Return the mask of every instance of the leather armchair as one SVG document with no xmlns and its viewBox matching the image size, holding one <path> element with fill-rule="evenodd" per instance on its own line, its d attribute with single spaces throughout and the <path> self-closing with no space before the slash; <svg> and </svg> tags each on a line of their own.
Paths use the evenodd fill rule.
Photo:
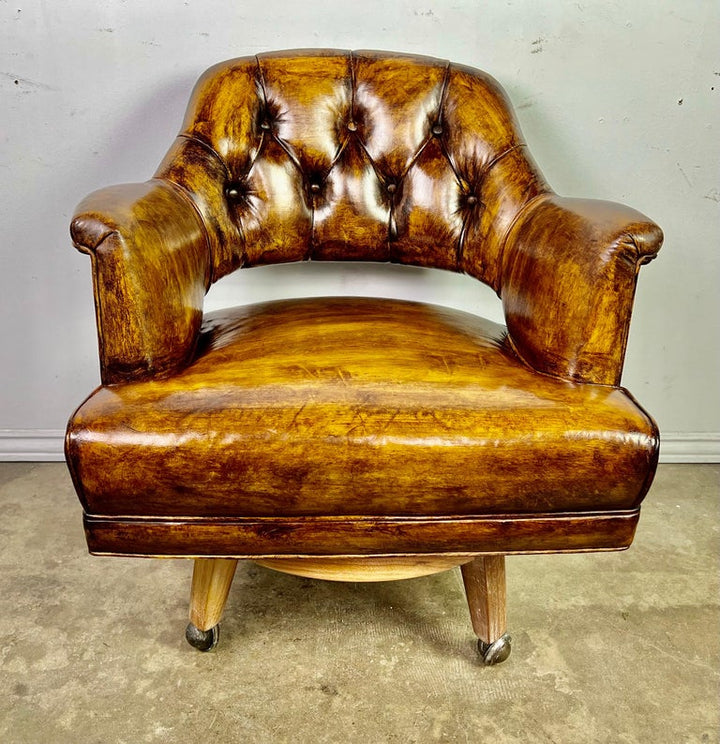
<svg viewBox="0 0 720 744">
<path fill-rule="evenodd" d="M 461 566 L 473 624 L 485 663 L 503 661 L 511 649 L 506 631 L 504 555 L 521 553 L 617 550 L 629 547 L 657 463 L 658 431 L 654 421 L 619 384 L 638 269 L 659 250 L 663 233 L 646 216 L 618 204 L 559 197 L 549 188 L 527 151 L 508 102 L 498 83 L 481 71 L 431 58 L 386 53 L 321 50 L 266 54 L 223 62 L 204 73 L 194 90 L 180 134 L 150 182 L 100 189 L 81 202 L 70 226 L 74 245 L 92 259 L 102 383 L 70 418 L 66 441 L 67 460 L 82 506 L 89 549 L 96 554 L 195 558 L 187 640 L 205 651 L 217 642 L 219 622 L 238 559 L 252 559 L 277 570 L 335 580 L 378 580 L 415 576 Z M 467 273 L 492 287 L 502 299 L 507 326 L 442 307 L 395 300 L 342 297 L 271 302 L 203 314 L 203 298 L 211 283 L 238 268 L 311 259 L 392 262 Z"/>
</svg>

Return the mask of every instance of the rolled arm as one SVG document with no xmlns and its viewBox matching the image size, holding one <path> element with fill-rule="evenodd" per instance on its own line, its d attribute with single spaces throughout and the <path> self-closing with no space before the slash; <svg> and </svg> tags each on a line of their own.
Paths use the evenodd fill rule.
<svg viewBox="0 0 720 744">
<path fill-rule="evenodd" d="M 501 295 L 510 339 L 520 356 L 537 371 L 569 379 L 612 385 L 620 383 L 638 270 L 640 266 L 654 258 L 662 243 L 663 235 L 659 227 L 641 213 L 619 204 L 601 201 L 564 198 L 546 193 L 529 204 L 509 231 L 503 256 Z"/>
<path fill-rule="evenodd" d="M 202 306 L 210 275 L 210 260 L 207 236 L 201 218 L 189 200 L 166 181 L 153 180 L 146 183 L 112 186 L 92 193 L 79 204 L 71 224 L 71 234 L 75 248 L 91 256 L 102 380 L 106 384 L 169 374 L 185 365 L 194 353 L 202 317 Z"/>
</svg>

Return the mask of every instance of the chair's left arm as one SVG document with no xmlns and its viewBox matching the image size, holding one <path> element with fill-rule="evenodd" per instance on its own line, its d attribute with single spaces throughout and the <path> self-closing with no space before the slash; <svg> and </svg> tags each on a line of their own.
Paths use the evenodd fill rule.
<svg viewBox="0 0 720 744">
<path fill-rule="evenodd" d="M 189 199 L 164 180 L 152 180 L 146 183 L 112 186 L 92 193 L 79 204 L 71 224 L 71 235 L 76 249 L 91 255 L 102 381 L 107 384 L 169 374 L 185 365 L 194 354 L 202 318 L 202 306 L 210 275 L 210 258 L 207 234 L 201 218 Z"/>
<path fill-rule="evenodd" d="M 612 385 L 619 384 L 622 370 L 638 270 L 640 266 L 654 258 L 662 243 L 662 232 L 658 226 L 639 212 L 619 204 L 602 201 L 563 198 L 553 194 L 545 194 L 528 204 L 509 231 L 503 255 L 501 294 L 510 339 L 521 357 L 538 371 L 568 379 Z"/>
</svg>

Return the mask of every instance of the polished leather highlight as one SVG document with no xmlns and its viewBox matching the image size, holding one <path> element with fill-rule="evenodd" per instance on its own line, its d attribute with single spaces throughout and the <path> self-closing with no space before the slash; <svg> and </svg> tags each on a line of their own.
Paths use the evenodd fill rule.
<svg viewBox="0 0 720 744">
<path fill-rule="evenodd" d="M 210 256 L 205 230 L 197 212 L 182 193 L 164 181 L 151 181 L 146 184 L 129 184 L 110 187 L 93 193 L 80 203 L 71 231 L 75 247 L 91 256 L 99 341 L 102 379 L 106 385 L 131 378 L 152 377 L 167 374 L 188 363 L 193 356 L 202 320 L 202 307 L 210 276 Z"/>
<path fill-rule="evenodd" d="M 94 552 L 144 555 L 211 556 L 473 554 L 618 549 L 630 545 L 641 503 L 655 472 L 659 438 L 654 422 L 619 385 L 638 269 L 657 254 L 663 234 L 647 217 L 621 205 L 554 195 L 529 155 L 507 99 L 497 82 L 480 71 L 428 57 L 324 50 L 266 54 L 223 62 L 207 71 L 195 87 L 181 131 L 150 182 L 98 190 L 79 206 L 71 227 L 74 244 L 92 257 L 102 384 L 75 413 L 68 426 L 67 460 L 86 513 L 87 541 Z M 238 268 L 309 259 L 393 262 L 468 273 L 491 286 L 502 299 L 507 328 L 445 308 L 388 300 L 327 298 L 262 304 L 203 317 L 203 295 L 212 282 Z"/>
<path fill-rule="evenodd" d="M 379 299 L 317 298 L 255 305 L 208 316 L 197 360 L 170 380 L 100 388 L 76 413 L 68 441 L 88 512 L 96 515 L 213 516 L 423 516 L 621 510 L 635 508 L 644 494 L 646 476 L 655 458 L 656 436 L 650 420 L 622 390 L 600 386 L 580 385 L 538 375 L 523 365 L 508 346 L 504 328 L 468 314 L 435 306 Z"/>
<path fill-rule="evenodd" d="M 505 248 L 502 297 L 506 321 L 514 346 L 522 357 L 538 371 L 571 379 L 615 385 L 620 382 L 637 274 L 641 266 L 654 258 L 662 241 L 660 228 L 635 210 L 609 202 L 563 198 L 553 194 L 539 197 L 516 220 Z"/>
<path fill-rule="evenodd" d="M 210 69 L 196 85 L 179 139 L 156 174 L 178 184 L 194 199 L 208 226 L 214 257 L 214 279 L 240 267 L 305 259 L 386 261 L 464 271 L 499 289 L 499 262 L 504 236 L 518 210 L 533 197 L 548 190 L 534 163 L 529 159 L 505 95 L 493 79 L 478 71 L 429 58 L 368 52 L 328 52 L 321 55 L 287 56 L 262 55 L 235 60 Z"/>
</svg>

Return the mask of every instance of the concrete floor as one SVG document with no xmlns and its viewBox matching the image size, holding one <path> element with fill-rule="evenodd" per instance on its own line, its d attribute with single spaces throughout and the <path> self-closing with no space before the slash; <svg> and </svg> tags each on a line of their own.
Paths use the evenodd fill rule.
<svg viewBox="0 0 720 744">
<path fill-rule="evenodd" d="M 321 743 L 501 742 L 610 743 L 717 742 L 719 737 L 720 647 L 718 564 L 720 519 L 719 466 L 662 465 L 648 499 L 634 546 L 626 553 L 567 556 L 523 556 L 508 559 L 509 621 L 514 640 L 513 654 L 505 664 L 487 669 L 478 664 L 458 570 L 399 583 L 340 584 L 289 577 L 251 564 L 241 564 L 230 595 L 219 648 L 205 655 L 190 648 L 184 640 L 191 562 L 91 557 L 86 553 L 79 506 L 63 464 L 5 464 L 0 466 L 0 609 L 4 627 L 0 644 L 0 742 L 57 744 L 166 742 Z"/>
</svg>

